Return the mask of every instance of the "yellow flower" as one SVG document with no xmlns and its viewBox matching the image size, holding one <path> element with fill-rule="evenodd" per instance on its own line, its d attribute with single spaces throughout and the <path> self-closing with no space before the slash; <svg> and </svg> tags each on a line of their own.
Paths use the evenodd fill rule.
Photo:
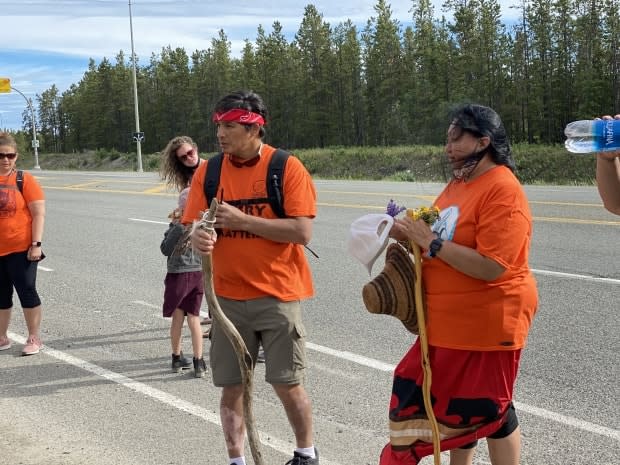
<svg viewBox="0 0 620 465">
<path fill-rule="evenodd" d="M 430 226 L 439 218 L 440 209 L 435 206 L 431 207 L 422 207 L 415 209 L 407 209 L 406 215 L 414 220 L 422 219 L 424 221 Z"/>
</svg>

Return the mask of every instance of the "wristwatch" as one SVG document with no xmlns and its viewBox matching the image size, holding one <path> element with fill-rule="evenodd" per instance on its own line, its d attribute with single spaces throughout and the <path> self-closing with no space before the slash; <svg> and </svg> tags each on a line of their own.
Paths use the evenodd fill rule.
<svg viewBox="0 0 620 465">
<path fill-rule="evenodd" d="M 41 247 L 42 243 L 39 241 L 33 241 L 31 244 L 31 246 L 37 247 Z"/>
<path fill-rule="evenodd" d="M 442 247 L 444 240 L 438 237 L 431 241 L 430 245 L 429 246 L 429 251 L 428 253 L 429 257 L 435 257 Z"/>
</svg>

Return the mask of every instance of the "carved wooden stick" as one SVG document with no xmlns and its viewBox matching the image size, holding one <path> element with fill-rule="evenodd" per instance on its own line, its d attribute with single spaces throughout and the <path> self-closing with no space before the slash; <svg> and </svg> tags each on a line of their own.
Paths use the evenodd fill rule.
<svg viewBox="0 0 620 465">
<path fill-rule="evenodd" d="M 428 418 L 431 425 L 434 459 L 434 465 L 441 465 L 440 450 L 440 434 L 436 418 L 433 409 L 431 399 L 431 393 L 432 375 L 429 358 L 425 318 L 422 282 L 422 277 L 421 248 L 414 242 L 410 240 L 410 246 L 413 251 L 415 260 L 415 292 L 416 310 L 418 321 L 419 334 L 422 357 L 421 361 L 423 370 L 423 399 Z"/>
<path fill-rule="evenodd" d="M 204 286 L 208 305 L 215 324 L 219 325 L 235 349 L 241 373 L 243 386 L 243 401 L 245 424 L 252 455 L 255 465 L 265 465 L 260 448 L 260 438 L 255 426 L 255 420 L 252 407 L 253 373 L 254 364 L 245 344 L 237 329 L 226 316 L 223 312 L 216 297 L 213 284 L 213 275 L 212 258 L 210 254 L 202 257 L 202 263 Z M 196 225 L 200 228 L 214 233 L 213 225 L 215 220 L 215 214 L 218 207 L 218 201 L 213 199 L 209 209 L 203 216 L 202 220 Z"/>
</svg>

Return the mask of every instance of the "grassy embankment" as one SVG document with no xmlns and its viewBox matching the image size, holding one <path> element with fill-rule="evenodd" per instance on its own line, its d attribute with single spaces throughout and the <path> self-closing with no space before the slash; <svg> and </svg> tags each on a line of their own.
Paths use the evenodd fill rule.
<svg viewBox="0 0 620 465">
<path fill-rule="evenodd" d="M 444 182 L 445 167 L 442 146 L 400 146 L 398 147 L 335 147 L 320 149 L 296 150 L 296 154 L 315 178 L 330 179 L 382 180 L 418 182 L 432 181 Z M 595 159 L 594 155 L 576 155 L 568 153 L 562 145 L 551 146 L 516 144 L 513 151 L 517 166 L 517 174 L 523 184 L 590 185 L 594 183 Z M 137 164 L 136 153 L 128 154 L 111 151 L 98 150 L 79 154 L 57 154 L 43 153 L 39 154 L 39 164 L 43 170 L 70 170 L 135 171 Z M 159 153 L 142 155 L 143 169 L 146 171 L 156 171 L 159 163 Z M 25 154 L 20 156 L 18 167 L 29 168 L 33 166 L 33 154 Z M 202 153 L 203 158 L 207 158 L 213 154 Z"/>
</svg>

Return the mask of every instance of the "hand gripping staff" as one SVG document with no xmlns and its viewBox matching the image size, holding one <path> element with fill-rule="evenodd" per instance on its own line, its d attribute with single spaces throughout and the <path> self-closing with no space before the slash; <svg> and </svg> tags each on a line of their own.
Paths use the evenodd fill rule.
<svg viewBox="0 0 620 465">
<path fill-rule="evenodd" d="M 252 455 L 255 465 L 265 465 L 260 448 L 260 441 L 258 432 L 255 426 L 255 420 L 252 407 L 253 375 L 253 362 L 245 344 L 238 331 L 222 311 L 214 291 L 213 278 L 212 256 L 210 254 L 202 257 L 202 263 L 204 286 L 208 305 L 215 323 L 219 325 L 235 349 L 242 377 L 243 391 L 243 401 L 245 424 Z M 219 204 L 217 199 L 213 198 L 210 204 L 210 208 L 203 215 L 200 221 L 195 224 L 193 228 L 200 228 L 214 234 L 215 215 Z"/>
</svg>

